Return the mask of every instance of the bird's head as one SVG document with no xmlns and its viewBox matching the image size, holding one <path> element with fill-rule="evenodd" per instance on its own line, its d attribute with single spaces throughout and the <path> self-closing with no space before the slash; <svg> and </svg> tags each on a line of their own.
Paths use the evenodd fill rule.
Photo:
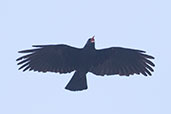
<svg viewBox="0 0 171 114">
<path fill-rule="evenodd" d="M 94 48 L 95 50 L 95 41 L 94 37 L 96 36 L 91 37 L 93 38 L 89 38 L 85 46 L 83 47 L 86 48 Z"/>
</svg>

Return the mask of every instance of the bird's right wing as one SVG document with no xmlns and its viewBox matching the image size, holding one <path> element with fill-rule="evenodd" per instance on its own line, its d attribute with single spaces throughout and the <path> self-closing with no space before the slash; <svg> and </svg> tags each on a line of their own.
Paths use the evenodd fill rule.
<svg viewBox="0 0 171 114">
<path fill-rule="evenodd" d="M 18 70 L 23 69 L 23 71 L 30 70 L 41 72 L 48 72 L 46 71 L 53 72 L 66 73 L 71 72 L 75 69 L 78 64 L 77 60 L 78 58 L 79 53 L 81 49 L 76 48 L 66 45 L 35 45 L 32 47 L 37 47 L 36 49 L 32 49 L 28 50 L 19 51 L 19 53 L 27 53 L 27 55 L 24 55 L 16 60 L 20 62 L 17 64 L 22 66 Z"/>
<path fill-rule="evenodd" d="M 151 75 L 151 72 L 153 72 L 154 63 L 149 60 L 149 59 L 153 59 L 155 58 L 151 56 L 146 54 L 145 53 L 144 51 L 132 49 L 117 47 L 114 47 L 110 48 L 99 50 L 96 51 L 96 56 L 92 65 L 89 71 L 97 75 L 112 75 L 116 74 L 130 76 L 128 75 L 135 74 L 139 74 L 141 73 L 146 76 L 149 75 Z"/>
</svg>

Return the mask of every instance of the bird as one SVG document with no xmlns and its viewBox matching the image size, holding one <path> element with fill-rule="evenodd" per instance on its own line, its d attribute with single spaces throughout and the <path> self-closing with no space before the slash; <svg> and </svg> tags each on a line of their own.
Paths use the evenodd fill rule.
<svg viewBox="0 0 171 114">
<path fill-rule="evenodd" d="M 17 63 L 17 65 L 21 65 L 20 66 L 18 70 L 23 69 L 23 71 L 34 71 L 46 73 L 46 72 L 63 73 L 69 73 L 75 71 L 75 72 L 70 80 L 66 86 L 65 89 L 72 91 L 80 91 L 88 89 L 87 83 L 87 79 L 86 75 L 89 71 L 95 75 L 100 76 L 107 76 L 114 75 L 123 76 L 138 75 L 151 76 L 154 71 L 155 64 L 150 60 L 155 59 L 153 56 L 146 54 L 146 52 L 138 49 L 133 49 L 121 47 L 112 47 L 101 49 L 96 49 L 95 46 L 95 36 L 89 38 L 83 48 L 78 48 L 64 44 L 42 45 L 33 45 L 31 46 L 35 48 L 33 49 L 28 49 L 20 51 L 17 52 L 26 54 L 16 59 Z"/>
</svg>

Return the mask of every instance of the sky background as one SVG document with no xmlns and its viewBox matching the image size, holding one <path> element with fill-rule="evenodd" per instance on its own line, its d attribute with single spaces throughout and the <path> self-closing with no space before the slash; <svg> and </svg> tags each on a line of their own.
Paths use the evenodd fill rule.
<svg viewBox="0 0 171 114">
<path fill-rule="evenodd" d="M 0 49 L 1 53 L 0 60 L 1 65 L 0 84 L 0 113 L 3 114 L 95 114 L 167 114 L 171 114 L 171 76 L 170 72 L 171 60 L 170 62 L 171 54 L 171 0 L 85 0 L 13 0 L 2 0 L 0 3 L 0 34 L 1 42 Z M 139 49 L 147 51 L 147 53 L 152 55 L 156 58 L 153 62 L 156 64 L 155 71 L 152 77 L 147 77 L 136 75 L 128 77 L 122 77 L 117 75 L 101 77 L 90 73 L 87 74 L 88 80 L 88 90 L 77 92 L 66 91 L 64 88 L 69 81 L 73 73 L 60 75 L 53 73 L 47 73 L 27 72 L 17 71 L 18 67 L 15 59 L 21 55 L 16 52 L 23 49 L 29 49 L 34 44 L 66 44 L 77 47 L 83 47 L 89 37 L 95 35 L 96 49 L 111 47 L 112 46 L 118 46 Z"/>
</svg>

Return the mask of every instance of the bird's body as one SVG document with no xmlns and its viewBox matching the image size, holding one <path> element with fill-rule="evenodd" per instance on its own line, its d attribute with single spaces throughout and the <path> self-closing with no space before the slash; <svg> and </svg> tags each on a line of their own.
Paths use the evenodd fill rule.
<svg viewBox="0 0 171 114">
<path fill-rule="evenodd" d="M 19 51 L 21 53 L 31 53 L 29 54 L 21 57 L 16 60 L 19 61 L 18 65 L 22 64 L 22 66 L 18 69 L 23 69 L 23 71 L 30 70 L 41 72 L 51 72 L 68 73 L 74 71 L 76 72 L 74 74 L 70 81 L 65 88 L 72 91 L 75 91 L 87 89 L 87 84 L 86 73 L 91 72 L 97 75 L 103 76 L 106 75 L 112 75 L 116 74 L 123 75 L 127 76 L 135 74 L 143 74 L 144 76 L 151 75 L 151 72 L 153 72 L 153 68 L 150 66 L 156 66 L 148 59 L 153 59 L 155 58 L 149 55 L 143 53 L 145 53 L 146 52 L 139 50 L 131 49 L 118 47 L 114 47 L 98 50 L 95 49 L 94 36 L 87 41 L 86 45 L 82 48 L 77 48 L 62 44 L 58 45 L 36 45 L 32 47 L 37 47 L 39 48 L 29 50 Z"/>
</svg>

